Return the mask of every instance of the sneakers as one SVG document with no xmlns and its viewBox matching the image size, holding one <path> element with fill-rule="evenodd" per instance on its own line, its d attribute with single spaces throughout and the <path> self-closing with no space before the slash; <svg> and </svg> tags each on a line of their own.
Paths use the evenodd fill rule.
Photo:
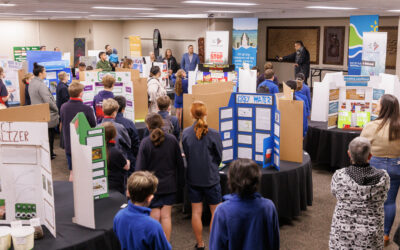
<svg viewBox="0 0 400 250">
<path fill-rule="evenodd" d="M 388 235 L 385 235 L 384 238 L 384 247 L 386 247 L 390 244 L 390 240 Z"/>
<path fill-rule="evenodd" d="M 197 242 L 194 248 L 197 250 L 205 250 L 205 245 L 202 247 L 198 247 L 198 246 Z"/>
</svg>

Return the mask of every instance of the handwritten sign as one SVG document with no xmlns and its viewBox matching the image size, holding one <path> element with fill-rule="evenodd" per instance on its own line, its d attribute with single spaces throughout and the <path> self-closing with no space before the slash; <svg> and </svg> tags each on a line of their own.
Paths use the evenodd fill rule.
<svg viewBox="0 0 400 250">
<path fill-rule="evenodd" d="M 47 128 L 47 123 L 43 122 L 0 122 L 0 144 L 10 144 L 33 145 L 37 145 L 42 144 L 44 139 L 48 133 Z"/>
<path fill-rule="evenodd" d="M 29 132 L 25 130 L 14 130 L 12 127 L 12 122 L 2 122 L 4 123 L 0 123 L 0 142 L 11 142 L 15 143 L 22 142 L 29 142 Z"/>
<path fill-rule="evenodd" d="M 272 96 L 262 95 L 257 95 L 241 94 L 237 94 L 236 97 L 236 103 L 239 104 L 246 104 L 273 105 L 273 98 Z"/>
</svg>

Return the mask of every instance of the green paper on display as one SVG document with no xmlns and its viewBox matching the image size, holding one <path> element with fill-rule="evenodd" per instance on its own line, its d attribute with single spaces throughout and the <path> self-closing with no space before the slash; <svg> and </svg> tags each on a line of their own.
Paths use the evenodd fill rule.
<svg viewBox="0 0 400 250">
<path fill-rule="evenodd" d="M 371 119 L 371 117 L 370 112 L 357 112 L 357 126 L 360 127 L 364 127 Z"/>
<path fill-rule="evenodd" d="M 21 62 L 26 61 L 27 51 L 40 51 L 40 46 L 16 46 L 18 47 L 13 47 L 13 53 L 14 61 L 19 62 Z"/>
<path fill-rule="evenodd" d="M 338 120 L 338 128 L 344 128 L 345 125 L 347 125 L 351 126 L 352 111 L 339 111 Z"/>
</svg>

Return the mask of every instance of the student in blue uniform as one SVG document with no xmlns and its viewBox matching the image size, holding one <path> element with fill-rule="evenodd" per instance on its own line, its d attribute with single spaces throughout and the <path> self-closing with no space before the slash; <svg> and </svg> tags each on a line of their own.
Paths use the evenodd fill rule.
<svg viewBox="0 0 400 250">
<path fill-rule="evenodd" d="M 189 196 L 192 206 L 192 226 L 197 242 L 195 249 L 204 249 L 205 245 L 202 236 L 202 220 L 203 200 L 205 199 L 209 206 L 212 214 L 211 223 L 212 224 L 214 212 L 217 206 L 221 201 L 221 189 L 220 184 L 219 169 L 222 159 L 222 142 L 219 134 L 216 130 L 209 128 L 205 118 L 207 114 L 207 109 L 204 103 L 200 101 L 195 101 L 191 106 L 191 115 L 195 120 L 194 124 L 183 131 L 182 138 L 183 149 L 187 160 L 187 181 L 189 192 Z"/>
<path fill-rule="evenodd" d="M 58 76 L 59 82 L 56 88 L 56 103 L 59 110 L 60 110 L 62 105 L 67 102 L 69 101 L 70 96 L 68 90 L 68 74 L 64 71 L 63 71 L 58 74 Z"/>
<path fill-rule="evenodd" d="M 176 204 L 177 198 L 178 186 L 183 186 L 178 184 L 178 175 L 183 172 L 183 162 L 182 155 L 179 144 L 175 137 L 172 135 L 164 132 L 162 128 L 163 122 L 161 115 L 154 113 L 149 113 L 146 118 L 146 125 L 150 131 L 150 135 L 142 140 L 137 158 L 136 166 L 136 170 L 145 170 L 153 172 L 159 180 L 158 188 L 150 205 L 151 210 L 151 217 L 160 222 L 165 233 L 167 240 L 169 240 L 172 231 L 171 214 L 172 205 Z"/>
<path fill-rule="evenodd" d="M 164 123 L 163 128 L 164 132 L 166 132 L 172 134 L 176 137 L 177 141 L 180 141 L 180 132 L 181 132 L 179 123 L 178 118 L 174 116 L 170 116 L 171 99 L 166 95 L 167 96 L 162 96 L 157 98 L 157 101 L 158 113 L 162 118 Z"/>
<path fill-rule="evenodd" d="M 174 105 L 176 110 L 176 116 L 178 119 L 180 126 L 182 123 L 183 101 L 183 95 L 188 93 L 188 82 L 187 75 L 185 71 L 181 69 L 179 69 L 175 75 L 174 74 L 175 79 L 173 78 L 175 89 L 175 101 Z"/>
<path fill-rule="evenodd" d="M 272 250 L 279 249 L 280 244 L 279 231 L 279 224 L 277 212 L 272 201 L 261 196 L 257 191 L 259 189 L 261 174 L 260 168 L 254 161 L 247 159 L 239 159 L 230 164 L 228 174 L 228 184 L 232 194 L 224 196 L 224 202 L 217 207 L 215 213 L 210 236 L 210 249 L 231 249 Z"/>
<path fill-rule="evenodd" d="M 261 83 L 257 88 L 258 89 L 263 86 L 268 87 L 269 91 L 269 93 L 274 94 L 279 93 L 279 89 L 277 85 L 274 82 L 274 71 L 271 69 L 267 69 L 264 74 L 266 80 Z"/>
<path fill-rule="evenodd" d="M 296 76 L 296 80 L 298 84 L 298 92 L 302 93 L 307 99 L 309 104 L 309 108 L 311 111 L 311 107 L 312 103 L 310 89 L 308 85 L 304 82 L 305 77 L 303 73 L 298 73 Z"/>
<path fill-rule="evenodd" d="M 158 179 L 152 173 L 145 171 L 139 171 L 132 174 L 129 178 L 127 184 L 127 188 L 130 199 L 127 207 L 118 212 L 114 219 L 113 229 L 119 240 L 122 250 L 138 249 L 145 250 L 160 249 L 167 250 L 172 249 L 166 238 L 160 223 L 150 217 L 151 208 L 148 208 L 153 198 L 158 186 Z"/>
<path fill-rule="evenodd" d="M 286 85 L 290 87 L 293 90 L 294 94 L 293 98 L 294 100 L 298 100 L 303 102 L 303 138 L 306 134 L 308 129 L 308 118 L 307 118 L 309 114 L 308 113 L 306 103 L 298 94 L 297 96 L 295 92 L 297 88 L 297 82 L 293 80 L 290 80 L 286 82 Z"/>
</svg>

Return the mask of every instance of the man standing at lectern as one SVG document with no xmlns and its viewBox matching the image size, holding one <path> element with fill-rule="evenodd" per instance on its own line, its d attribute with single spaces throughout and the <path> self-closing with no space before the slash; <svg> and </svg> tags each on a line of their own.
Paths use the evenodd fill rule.
<svg viewBox="0 0 400 250">
<path fill-rule="evenodd" d="M 310 68 L 310 56 L 309 52 L 304 46 L 303 42 L 301 41 L 296 41 L 294 46 L 296 51 L 296 52 L 293 53 L 289 55 L 283 57 L 279 57 L 279 61 L 295 62 L 295 76 L 299 73 L 303 73 L 305 77 L 304 81 L 307 85 L 307 80 L 309 76 Z"/>
</svg>

